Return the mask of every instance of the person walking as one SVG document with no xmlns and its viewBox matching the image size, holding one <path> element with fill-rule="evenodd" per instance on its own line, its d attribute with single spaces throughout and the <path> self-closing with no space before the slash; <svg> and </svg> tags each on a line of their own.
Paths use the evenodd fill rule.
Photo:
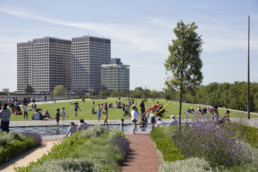
<svg viewBox="0 0 258 172">
<path fill-rule="evenodd" d="M 99 103 L 97 109 L 97 113 L 98 123 L 100 121 L 101 117 L 101 110 L 102 110 L 100 106 L 100 105 Z"/>
<path fill-rule="evenodd" d="M 106 110 L 103 112 L 104 116 L 104 127 L 106 124 L 108 128 L 108 121 L 107 123 L 108 115 L 108 109 L 106 105 L 105 105 L 104 109 Z"/>
<path fill-rule="evenodd" d="M 144 113 L 145 111 L 145 105 L 143 100 L 140 105 L 141 111 L 141 113 Z"/>
<path fill-rule="evenodd" d="M 60 109 L 58 107 L 56 115 L 56 123 L 57 121 L 56 127 L 60 126 L 59 125 L 60 115 Z"/>
<path fill-rule="evenodd" d="M 77 117 L 77 113 L 79 108 L 80 110 L 79 103 L 77 102 L 74 103 L 75 107 L 74 105 L 75 110 L 74 108 L 75 112 L 75 116 Z"/>
<path fill-rule="evenodd" d="M 2 131 L 7 131 L 5 132 L 9 133 L 9 126 L 11 113 L 9 109 L 7 108 L 7 104 L 4 104 L 3 108 L 0 112 L 0 118 L 2 119 L 1 122 L 1 127 Z"/>
<path fill-rule="evenodd" d="M 132 107 L 131 115 L 131 119 L 133 123 L 133 134 L 135 134 L 135 130 L 137 125 L 137 119 L 140 115 L 138 112 L 137 107 L 135 106 Z"/>
<path fill-rule="evenodd" d="M 62 117 L 63 123 L 66 115 L 65 111 L 65 107 L 63 107 L 61 112 L 62 116 Z"/>
<path fill-rule="evenodd" d="M 23 108 L 24 114 L 24 120 L 26 118 L 27 119 L 28 118 L 28 114 L 26 106 L 28 105 L 24 104 Z"/>
</svg>

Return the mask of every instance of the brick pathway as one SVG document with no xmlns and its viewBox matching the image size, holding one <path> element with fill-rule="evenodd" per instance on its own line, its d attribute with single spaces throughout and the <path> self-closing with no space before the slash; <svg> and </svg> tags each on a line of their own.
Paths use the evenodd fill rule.
<svg viewBox="0 0 258 172">
<path fill-rule="evenodd" d="M 146 133 L 142 134 L 135 134 L 137 135 L 129 134 L 125 138 L 129 141 L 130 147 L 129 153 L 124 163 L 121 167 L 121 171 L 124 172 L 157 172 L 159 167 L 159 160 L 154 146 L 151 140 L 150 135 L 149 133 Z"/>
</svg>

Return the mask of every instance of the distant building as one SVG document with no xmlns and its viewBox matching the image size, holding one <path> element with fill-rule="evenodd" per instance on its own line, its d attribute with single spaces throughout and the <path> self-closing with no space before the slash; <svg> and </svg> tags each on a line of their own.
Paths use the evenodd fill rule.
<svg viewBox="0 0 258 172">
<path fill-rule="evenodd" d="M 101 91 L 101 64 L 110 64 L 111 52 L 111 39 L 93 37 L 91 36 L 84 36 L 82 37 L 72 38 L 72 44 L 71 48 L 72 58 L 72 91 L 90 92 L 92 90 L 97 91 Z"/>
<path fill-rule="evenodd" d="M 71 41 L 67 40 L 49 37 L 44 37 L 46 38 L 33 39 L 33 41 L 26 42 L 17 44 L 17 89 L 18 93 L 25 93 L 25 89 L 27 85 L 31 85 L 33 88 L 35 93 L 46 92 L 52 92 L 56 85 L 64 85 L 69 91 L 71 87 Z"/>
<path fill-rule="evenodd" d="M 101 66 L 101 80 L 102 90 L 112 90 L 129 91 L 130 89 L 130 72 L 129 65 L 124 65 L 122 64 L 120 59 L 116 58 L 112 58 L 111 60 L 111 64 L 105 64 Z"/>
</svg>

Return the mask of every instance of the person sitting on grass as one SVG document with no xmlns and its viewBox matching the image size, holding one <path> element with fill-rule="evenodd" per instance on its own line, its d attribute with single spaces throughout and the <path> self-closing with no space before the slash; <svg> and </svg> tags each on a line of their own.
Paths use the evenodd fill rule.
<svg viewBox="0 0 258 172">
<path fill-rule="evenodd" d="M 43 114 L 43 119 L 47 119 L 45 120 L 50 119 L 51 119 L 50 115 L 47 109 L 46 109 L 44 113 Z"/>
<path fill-rule="evenodd" d="M 86 124 L 83 119 L 80 119 L 80 123 L 78 125 L 78 131 L 85 130 L 88 128 L 87 122 Z"/>
<path fill-rule="evenodd" d="M 97 113 L 94 108 L 92 108 L 91 113 L 92 114 L 97 114 Z"/>
<path fill-rule="evenodd" d="M 35 111 L 36 111 L 37 104 L 36 106 L 35 102 L 34 105 L 33 103 L 30 110 Z"/>
<path fill-rule="evenodd" d="M 157 123 L 155 127 L 164 126 L 165 124 L 161 119 L 159 116 L 157 119 Z"/>
<path fill-rule="evenodd" d="M 39 109 L 36 109 L 36 112 L 32 115 L 32 119 L 35 120 L 41 120 L 42 118 L 42 116 L 40 112 L 39 113 Z"/>
<path fill-rule="evenodd" d="M 74 134 L 77 130 L 76 126 L 75 128 L 75 124 L 76 123 L 72 122 L 70 123 L 70 127 L 69 127 L 67 132 L 65 136 L 65 138 L 70 136 Z"/>
</svg>

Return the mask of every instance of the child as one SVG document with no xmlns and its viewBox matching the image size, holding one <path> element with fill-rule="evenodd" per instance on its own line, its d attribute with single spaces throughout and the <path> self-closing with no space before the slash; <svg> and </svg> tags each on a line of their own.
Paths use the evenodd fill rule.
<svg viewBox="0 0 258 172">
<path fill-rule="evenodd" d="M 56 123 L 57 121 L 56 127 L 58 127 L 60 118 L 60 109 L 58 107 L 56 115 Z"/>
<path fill-rule="evenodd" d="M 61 112 L 63 121 L 64 121 L 66 115 L 65 112 L 65 107 L 63 107 Z"/>
<path fill-rule="evenodd" d="M 121 122 L 121 129 L 123 132 L 124 128 L 124 119 L 122 117 Z"/>
</svg>

